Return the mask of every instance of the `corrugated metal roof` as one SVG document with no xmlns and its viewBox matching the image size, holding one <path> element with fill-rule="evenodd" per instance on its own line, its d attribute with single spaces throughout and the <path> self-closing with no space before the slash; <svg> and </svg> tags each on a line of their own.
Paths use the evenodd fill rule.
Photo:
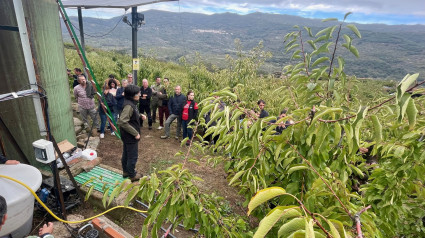
<svg viewBox="0 0 425 238">
<path fill-rule="evenodd" d="M 104 193 L 108 188 L 113 188 L 108 190 L 108 195 L 110 195 L 113 190 L 114 184 L 118 184 L 122 183 L 125 179 L 122 176 L 122 175 L 106 169 L 99 166 L 97 166 L 88 172 L 83 172 L 76 176 L 75 179 L 78 183 L 83 184 L 88 181 L 92 178 L 97 178 L 91 183 L 86 184 L 87 187 L 91 187 L 93 185 L 95 186 L 94 189 L 100 192 Z M 104 187 L 104 183 L 105 181 L 106 185 Z"/>
<path fill-rule="evenodd" d="M 62 2 L 65 8 L 80 7 L 85 9 L 96 8 L 128 8 L 145 5 L 156 3 L 172 1 L 179 1 L 177 0 L 63 0 Z"/>
</svg>

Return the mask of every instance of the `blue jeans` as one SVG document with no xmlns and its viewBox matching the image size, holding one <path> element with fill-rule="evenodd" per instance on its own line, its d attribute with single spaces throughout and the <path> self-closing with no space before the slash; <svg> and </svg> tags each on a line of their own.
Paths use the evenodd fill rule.
<svg viewBox="0 0 425 238">
<path fill-rule="evenodd" d="M 189 139 L 190 140 L 192 138 L 193 134 L 193 130 L 190 128 L 188 128 L 188 125 L 190 121 L 188 120 L 182 120 L 183 134 L 183 138 L 184 140 L 187 136 Z"/>
<path fill-rule="evenodd" d="M 100 133 L 104 134 L 105 132 L 105 128 L 107 119 L 107 115 L 105 114 L 99 114 L 101 119 L 100 132 Z M 111 126 L 111 130 L 112 132 L 112 128 Z"/>
</svg>

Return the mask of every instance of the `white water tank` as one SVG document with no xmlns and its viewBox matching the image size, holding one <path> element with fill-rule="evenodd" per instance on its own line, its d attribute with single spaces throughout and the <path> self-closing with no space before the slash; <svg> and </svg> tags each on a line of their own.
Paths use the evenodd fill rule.
<svg viewBox="0 0 425 238">
<path fill-rule="evenodd" d="M 7 219 L 0 231 L 0 238 L 9 234 L 16 238 L 26 237 L 31 232 L 34 206 L 34 197 L 25 187 L 13 181 L 0 177 L 0 193 L 5 199 L 7 203 Z M 2 165 L 0 167 L 0 175 L 5 175 L 19 180 L 29 186 L 34 192 L 38 190 L 42 182 L 42 176 L 39 170 L 32 166 L 23 164 L 13 165 Z"/>
</svg>

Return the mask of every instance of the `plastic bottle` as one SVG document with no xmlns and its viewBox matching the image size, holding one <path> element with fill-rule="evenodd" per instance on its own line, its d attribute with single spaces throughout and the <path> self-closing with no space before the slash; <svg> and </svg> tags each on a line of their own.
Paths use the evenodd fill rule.
<svg viewBox="0 0 425 238">
<path fill-rule="evenodd" d="M 96 158 L 97 158 L 97 152 L 95 150 L 89 149 L 87 149 L 83 151 L 82 154 L 82 158 L 83 158 L 87 160 L 92 160 Z"/>
</svg>

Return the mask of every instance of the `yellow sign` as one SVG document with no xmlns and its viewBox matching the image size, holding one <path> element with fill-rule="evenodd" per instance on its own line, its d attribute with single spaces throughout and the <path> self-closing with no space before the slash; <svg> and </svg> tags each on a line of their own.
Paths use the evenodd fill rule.
<svg viewBox="0 0 425 238">
<path fill-rule="evenodd" d="M 139 59 L 137 58 L 133 58 L 133 70 L 139 70 Z"/>
</svg>

